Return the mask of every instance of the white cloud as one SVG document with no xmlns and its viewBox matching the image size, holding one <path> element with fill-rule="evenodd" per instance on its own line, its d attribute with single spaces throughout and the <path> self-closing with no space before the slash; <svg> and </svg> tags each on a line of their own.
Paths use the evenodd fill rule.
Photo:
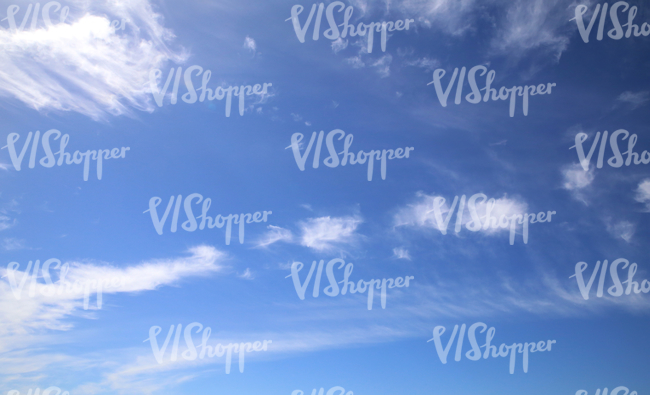
<svg viewBox="0 0 650 395">
<path fill-rule="evenodd" d="M 22 240 L 14 238 L 5 238 L 2 242 L 2 248 L 7 251 L 19 250 L 25 248 L 25 240 Z"/>
<path fill-rule="evenodd" d="M 17 382 L 33 383 L 49 376 L 58 375 L 57 370 L 82 366 L 91 370 L 100 367 L 101 373 L 110 378 L 101 388 L 112 387 L 110 373 L 106 374 L 106 367 L 120 362 L 115 360 L 107 365 L 108 360 L 132 354 L 131 349 L 117 349 L 105 351 L 99 359 L 93 352 L 83 355 L 66 355 L 62 352 L 52 351 L 52 347 L 68 341 L 76 335 L 65 337 L 63 333 L 50 334 L 52 330 L 67 331 L 74 326 L 64 320 L 72 316 L 92 318 L 98 313 L 89 314 L 81 312 L 83 293 L 74 291 L 44 296 L 41 291 L 47 292 L 58 286 L 56 265 L 51 265 L 50 271 L 54 285 L 44 283 L 42 276 L 37 277 L 34 294 L 30 297 L 31 272 L 18 300 L 13 294 L 7 270 L 0 268 L 0 273 L 6 276 L 0 282 L 0 370 L 4 375 L 0 380 L 0 384 L 4 389 L 10 381 L 13 388 Z M 226 255 L 210 246 L 198 246 L 189 249 L 189 257 L 152 260 L 121 268 L 91 263 L 69 262 L 70 269 L 65 279 L 69 282 L 116 278 L 120 280 L 118 286 L 104 287 L 103 295 L 121 292 L 137 292 L 154 290 L 161 286 L 172 285 L 188 277 L 203 276 L 219 272 L 225 267 L 221 264 Z M 140 387 L 134 392 L 128 386 L 123 389 L 124 393 L 148 393 Z M 24 273 L 17 270 L 14 274 L 18 283 Z M 156 383 L 164 383 L 167 378 L 156 377 Z M 84 393 L 78 387 L 71 393 Z M 249 271 L 243 275 L 253 277 Z M 26 270 L 23 262 L 21 269 Z M 82 387 L 91 384 L 86 382 Z M 151 348 L 148 352 L 151 358 Z"/>
<path fill-rule="evenodd" d="M 243 47 L 253 52 L 257 51 L 256 50 L 256 41 L 248 36 L 246 36 Z"/>
<path fill-rule="evenodd" d="M 425 57 L 414 60 L 407 61 L 406 60 L 405 65 L 409 66 L 413 66 L 423 68 L 427 71 L 432 71 L 440 66 L 440 62 L 436 59 L 432 59 Z"/>
<path fill-rule="evenodd" d="M 406 226 L 424 229 L 433 229 L 440 230 L 444 225 L 437 222 L 433 208 L 434 199 L 442 196 L 436 195 L 428 195 L 420 192 L 416 194 L 416 202 L 400 208 L 394 216 L 393 223 L 395 227 Z M 516 199 L 512 199 L 505 196 L 494 200 L 494 205 L 489 216 L 499 219 L 503 214 L 507 217 L 514 215 L 522 215 L 526 213 L 527 207 L 526 203 Z M 479 198 L 475 205 L 476 213 L 483 223 L 485 217 L 490 196 L 487 200 L 481 202 Z M 454 197 L 448 197 L 440 210 L 443 218 L 446 218 L 452 204 Z M 509 230 L 500 227 L 494 228 L 490 227 L 487 229 L 480 228 L 480 232 L 490 234 L 494 234 Z M 461 226 L 468 223 L 473 219 L 466 212 L 463 216 Z M 448 230 L 454 226 L 456 218 L 454 214 L 454 220 L 450 222 Z M 458 202 L 453 211 L 457 212 L 459 208 Z M 466 196 L 467 201 L 472 196 Z M 467 206 L 463 210 L 468 211 Z"/>
<path fill-rule="evenodd" d="M 400 208 L 393 218 L 394 226 L 411 226 L 438 229 L 433 212 L 431 210 L 433 206 L 433 199 L 437 196 L 430 196 L 419 192 L 417 195 L 418 200 L 416 203 L 407 205 L 406 207 Z M 449 210 L 447 206 L 446 211 Z"/>
<path fill-rule="evenodd" d="M 395 2 L 395 8 L 401 9 L 406 15 L 418 15 L 417 23 L 430 27 L 434 26 L 448 34 L 455 35 L 461 35 L 467 30 L 471 28 L 475 18 L 472 14 L 477 8 L 474 0 L 403 0 Z"/>
<path fill-rule="evenodd" d="M 2 205 L 0 208 L 0 231 L 8 229 L 16 225 L 17 221 L 15 218 L 12 218 L 14 213 L 20 213 L 18 208 L 18 203 L 14 200 Z"/>
<path fill-rule="evenodd" d="M 286 229 L 276 226 L 272 225 L 268 225 L 268 230 L 260 240 L 256 242 L 256 247 L 266 247 L 270 245 L 280 241 L 285 242 L 293 242 L 293 236 L 290 230 Z"/>
<path fill-rule="evenodd" d="M 348 58 L 347 57 L 346 62 L 350 64 L 353 68 L 360 68 L 365 67 L 365 63 L 362 61 L 360 56 L 354 56 L 356 57 Z"/>
<path fill-rule="evenodd" d="M 7 346 L 5 335 L 23 333 L 27 330 L 46 329 L 70 330 L 71 325 L 62 320 L 80 310 L 84 303 L 84 290 L 80 287 L 71 287 L 69 291 L 59 292 L 60 286 L 57 279 L 52 278 L 52 284 L 46 283 L 41 272 L 37 277 L 40 281 L 35 283 L 33 293 L 30 289 L 31 285 L 24 285 L 22 291 L 19 287 L 24 275 L 28 276 L 25 282 L 31 284 L 32 273 L 25 273 L 28 263 L 22 262 L 12 273 L 6 268 L 0 268 L 2 275 L 0 282 L 0 349 Z M 69 271 L 63 275 L 67 284 L 86 284 L 99 279 L 116 279 L 115 283 L 102 289 L 103 295 L 115 293 L 151 291 L 161 286 L 173 284 L 187 277 L 200 276 L 219 271 L 223 269 L 221 262 L 226 255 L 210 246 L 200 246 L 189 249 L 190 257 L 153 260 L 124 268 L 90 263 L 68 262 Z M 50 268 L 49 275 L 62 272 L 65 262 L 60 269 L 55 269 L 54 263 Z M 91 302 L 90 307 L 97 306 Z"/>
<path fill-rule="evenodd" d="M 334 53 L 337 53 L 344 49 L 348 46 L 348 40 L 343 40 L 340 36 L 338 39 L 332 42 L 331 46 Z"/>
<path fill-rule="evenodd" d="M 385 55 L 373 63 L 372 62 L 372 67 L 375 67 L 377 72 L 380 76 L 381 78 L 385 78 L 389 76 L 390 76 L 390 65 L 392 61 L 392 56 L 388 54 L 389 55 Z"/>
<path fill-rule="evenodd" d="M 589 201 L 586 194 L 584 193 L 583 189 L 589 186 L 595 178 L 595 173 L 593 167 L 588 170 L 590 171 L 585 171 L 580 164 L 576 163 L 564 167 L 561 171 L 564 179 L 563 184 L 563 188 L 569 191 L 574 199 L 580 201 L 586 205 L 588 205 Z"/>
<path fill-rule="evenodd" d="M 629 104 L 633 109 L 640 107 L 650 100 L 650 91 L 642 91 L 634 93 L 630 91 L 626 91 L 617 97 L 617 101 Z"/>
<path fill-rule="evenodd" d="M 492 50 L 500 54 L 507 54 L 514 57 L 522 57 L 534 51 L 540 58 L 547 56 L 557 62 L 564 50 L 568 47 L 570 34 L 566 28 L 569 18 L 567 18 L 567 0 L 516 0 L 506 2 L 507 8 L 505 16 L 499 23 L 499 31 L 492 43 Z"/>
<path fill-rule="evenodd" d="M 564 181 L 563 188 L 571 191 L 584 188 L 590 185 L 593 181 L 595 177 L 594 173 L 593 168 L 588 171 L 584 171 L 584 170 L 580 164 L 573 164 L 566 167 L 562 170 Z"/>
<path fill-rule="evenodd" d="M 8 229 L 12 227 L 17 223 L 16 219 L 12 219 L 6 215 L 0 214 L 0 231 L 2 231 Z"/>
<path fill-rule="evenodd" d="M 650 179 L 646 179 L 639 183 L 636 193 L 635 200 L 646 205 L 646 210 L 650 212 Z"/>
<path fill-rule="evenodd" d="M 610 234 L 616 238 L 621 238 L 629 243 L 633 236 L 635 232 L 636 226 L 630 222 L 625 220 L 616 222 L 609 220 L 606 222 L 607 230 Z"/>
<path fill-rule="evenodd" d="M 70 23 L 56 23 L 49 27 L 22 31 L 0 30 L 0 95 L 17 99 L 29 107 L 42 111 L 56 110 L 78 112 L 96 120 L 104 119 L 111 115 L 131 114 L 133 108 L 144 111 L 153 111 L 154 107 L 148 82 L 150 69 L 161 68 L 168 60 L 183 61 L 187 56 L 175 54 L 166 47 L 174 35 L 161 25 L 162 16 L 154 12 L 148 0 L 134 0 L 126 2 L 78 2 L 86 14 L 75 20 L 69 17 Z M 114 17 L 128 20 L 130 28 L 117 33 L 110 23 Z M 114 15 L 110 19 L 105 14 Z"/>
<path fill-rule="evenodd" d="M 0 163 L 0 170 L 9 171 L 13 166 L 8 164 L 2 163 Z"/>
<path fill-rule="evenodd" d="M 330 250 L 341 244 L 354 244 L 357 240 L 356 230 L 359 224 L 363 222 L 361 218 L 357 217 L 328 217 L 311 218 L 299 223 L 302 233 L 300 244 L 318 251 L 323 251 Z"/>
<path fill-rule="evenodd" d="M 495 25 L 494 34 L 490 41 L 490 51 L 498 55 L 505 55 L 515 60 L 519 60 L 525 55 L 534 55 L 539 62 L 557 61 L 568 45 L 570 37 L 575 33 L 575 22 L 570 22 L 573 0 L 490 0 L 486 1 L 466 0 L 395 0 L 390 3 L 406 15 L 417 15 L 416 27 L 434 28 L 452 36 L 462 36 L 474 33 L 479 22 L 483 21 Z"/>
<path fill-rule="evenodd" d="M 299 122 L 302 121 L 303 117 L 298 114 L 292 113 L 290 114 L 292 118 L 295 122 Z"/>
<path fill-rule="evenodd" d="M 385 78 L 390 76 L 390 65 L 392 62 L 392 56 L 389 54 L 384 55 L 377 60 L 370 59 L 370 55 L 367 50 L 366 42 L 363 40 L 357 40 L 352 44 L 359 47 L 358 55 L 353 57 L 347 58 L 345 60 L 349 65 L 356 69 L 366 67 L 367 65 L 374 68 L 381 78 Z"/>
<path fill-rule="evenodd" d="M 369 8 L 368 1 L 366 0 L 350 0 L 349 3 L 354 7 L 355 15 L 353 16 L 357 16 L 355 13 L 360 12 L 360 15 L 357 15 L 361 16 L 365 15 Z"/>
<path fill-rule="evenodd" d="M 263 333 L 237 333 L 238 338 L 273 339 L 272 346 L 267 353 L 246 355 L 246 363 L 257 357 L 267 362 L 293 354 L 310 353 L 325 349 L 343 349 L 365 344 L 379 344 L 404 339 L 419 338 L 434 326 L 470 318 L 483 321 L 497 328 L 497 341 L 505 336 L 493 322 L 501 317 L 527 313 L 540 317 L 580 317 L 605 312 L 608 307 L 639 312 L 647 311 L 650 302 L 641 295 L 631 295 L 625 298 L 592 298 L 586 302 L 580 295 L 574 279 L 569 279 L 567 275 L 560 278 L 554 273 L 538 269 L 529 276 L 515 279 L 502 273 L 490 275 L 471 275 L 458 278 L 432 278 L 425 283 L 413 281 L 407 292 L 389 293 L 389 308 L 382 310 L 381 317 L 359 314 L 359 306 L 364 306 L 364 296 L 334 299 L 337 303 L 327 304 L 319 303 L 319 310 L 304 302 L 282 314 L 283 310 L 273 311 L 274 323 Z M 162 364 L 156 364 L 149 346 L 138 349 L 135 357 L 117 367 L 109 367 L 104 387 L 117 388 L 139 388 L 144 385 L 157 386 L 156 376 L 164 380 L 168 389 L 185 371 L 201 372 L 206 365 L 217 364 L 223 370 L 223 358 L 207 358 L 188 362 L 182 358 L 172 363 L 167 360 Z M 204 322 L 213 329 L 209 343 L 228 343 L 229 334 L 218 332 L 214 326 Z M 333 327 L 327 331 L 319 329 L 326 321 Z M 177 353 L 181 355 L 186 349 L 182 341 Z M 200 344 L 200 336 L 196 333 L 194 344 Z"/>
<path fill-rule="evenodd" d="M 319 309 L 305 301 L 287 307 L 280 304 L 272 311 L 262 310 L 256 318 L 270 323 L 262 332 L 224 332 L 212 322 L 201 322 L 205 326 L 213 327 L 209 344 L 269 339 L 273 341 L 268 352 L 246 354 L 246 370 L 251 361 L 258 361 L 268 364 L 291 355 L 313 353 L 320 350 L 347 349 L 361 345 L 381 344 L 403 339 L 419 339 L 435 325 L 450 325 L 469 318 L 482 321 L 497 328 L 497 339 L 500 343 L 505 335 L 494 322 L 500 318 L 525 313 L 543 318 L 592 316 L 612 309 L 624 309 L 638 313 L 647 312 L 650 302 L 643 294 L 620 298 L 611 297 L 597 298 L 593 295 L 587 302 L 580 296 L 574 279 L 569 279 L 567 274 L 558 278 L 554 272 L 535 270 L 528 276 L 513 278 L 502 272 L 479 275 L 468 274 L 457 278 L 431 278 L 423 283 L 416 278 L 407 290 L 392 290 L 389 294 L 388 307 L 379 315 L 360 314 L 365 304 L 365 295 L 351 295 L 347 298 L 333 298 L 329 304 L 318 299 Z M 42 372 L 42 366 L 58 363 L 60 367 L 73 371 L 72 367 L 85 363 L 101 369 L 102 379 L 96 387 L 128 394 L 165 390 L 200 375 L 214 375 L 217 370 L 223 372 L 224 358 L 207 358 L 188 361 L 180 357 L 172 363 L 167 357 L 162 365 L 156 362 L 149 344 L 142 343 L 131 348 L 74 358 L 47 355 L 29 360 L 32 371 Z M 186 349 L 185 342 L 181 339 L 178 350 L 179 357 Z M 193 334 L 194 344 L 197 348 L 201 341 L 201 334 Z M 4 355 L 4 364 L 12 367 L 13 357 Z M 232 368 L 236 373 L 237 359 L 233 355 Z M 163 325 L 163 338 L 170 326 Z M 21 370 L 11 372 L 24 378 Z M 284 270 L 289 270 L 291 265 L 281 265 Z M 326 322 L 329 326 L 327 331 L 321 328 Z M 142 330 L 142 338 L 146 338 L 146 332 Z M 83 384 L 92 388 L 92 383 Z"/>
<path fill-rule="evenodd" d="M 411 255 L 410 257 L 409 251 L 403 248 L 394 248 L 393 251 L 393 256 L 397 259 L 402 259 L 411 260 Z"/>
<path fill-rule="evenodd" d="M 253 280 L 254 278 L 252 274 L 252 273 L 249 268 L 245 268 L 247 269 L 240 275 L 238 277 L 248 280 Z"/>
</svg>

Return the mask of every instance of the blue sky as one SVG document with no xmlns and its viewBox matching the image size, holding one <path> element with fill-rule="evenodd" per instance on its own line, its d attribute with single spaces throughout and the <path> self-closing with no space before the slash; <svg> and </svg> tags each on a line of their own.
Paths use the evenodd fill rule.
<svg viewBox="0 0 650 395">
<path fill-rule="evenodd" d="M 383 53 L 377 32 L 372 53 L 367 53 L 367 37 L 327 40 L 324 14 L 318 41 L 312 38 L 313 21 L 301 44 L 290 20 L 293 5 L 302 5 L 301 26 L 314 3 L 271 1 L 172 2 L 137 0 L 60 3 L 70 9 L 64 23 L 52 6 L 52 26 L 46 27 L 39 13 L 35 26 L 12 32 L 8 20 L 0 21 L 0 77 L 1 147 L 17 132 L 19 152 L 29 132 L 57 130 L 70 136 L 66 152 L 129 147 L 124 158 L 104 160 L 102 179 L 97 180 L 95 160 L 84 182 L 83 164 L 46 167 L 37 164 L 45 154 L 39 144 L 34 169 L 29 167 L 30 145 L 18 172 L 6 147 L 0 154 L 0 393 L 56 386 L 72 394 L 181 394 L 202 391 L 219 394 L 285 394 L 339 386 L 358 394 L 565 394 L 624 386 L 641 394 L 650 391 L 647 371 L 649 294 L 611 296 L 607 291 L 614 283 L 607 273 L 603 297 L 596 298 L 597 276 L 588 301 L 582 298 L 574 273 L 577 262 L 587 262 L 586 283 L 597 261 L 623 259 L 638 265 L 634 281 L 650 279 L 649 233 L 650 177 L 646 164 L 610 167 L 611 147 L 606 143 L 602 169 L 596 166 L 599 144 L 585 172 L 574 147 L 577 133 L 587 133 L 586 152 L 598 132 L 624 129 L 638 137 L 634 152 L 649 150 L 649 37 L 609 38 L 612 20 L 605 20 L 605 39 L 597 41 L 598 20 L 585 44 L 573 19 L 577 4 L 587 5 L 586 25 L 597 2 L 469 0 L 344 1 L 354 24 L 414 19 L 409 30 L 390 33 Z M 522 372 L 519 358 L 513 375 L 508 373 L 508 358 L 452 361 L 442 364 L 431 339 L 434 326 L 445 326 L 444 345 L 454 326 L 480 322 L 497 329 L 493 345 L 556 340 L 551 352 L 530 354 L 528 373 Z M 208 344 L 273 340 L 267 351 L 248 353 L 243 374 L 234 357 L 231 374 L 225 374 L 224 358 L 169 361 L 158 365 L 148 339 L 150 327 L 161 326 L 161 345 L 171 325 L 196 323 L 213 330 Z M 453 85 L 446 108 L 441 106 L 432 83 L 435 69 L 446 70 L 442 83 L 445 89 L 454 70 L 479 65 L 495 71 L 494 88 L 556 83 L 550 95 L 530 96 L 528 116 L 522 114 L 521 97 L 511 118 L 507 101 L 453 104 L 457 88 Z M 377 290 L 372 310 L 367 310 L 367 294 L 326 296 L 327 277 L 324 269 L 319 297 L 312 297 L 313 278 L 301 301 L 290 278 L 292 262 L 302 262 L 301 283 L 314 261 L 338 259 L 353 263 L 352 281 L 414 276 L 409 287 L 389 289 L 384 310 Z M 373 181 L 367 181 L 367 164 L 327 167 L 323 162 L 329 154 L 324 140 L 318 169 L 312 168 L 314 145 L 301 172 L 292 151 L 292 135 L 303 133 L 302 155 L 313 132 L 337 130 L 353 135 L 352 152 L 414 147 L 408 158 L 388 161 L 385 181 L 376 160 Z M 181 78 L 177 104 L 171 104 L 171 84 L 160 108 L 150 88 L 150 71 L 160 69 L 163 85 L 171 68 L 196 66 L 211 71 L 210 88 L 271 83 L 266 94 L 246 96 L 243 117 L 234 97 L 228 118 L 224 100 L 184 103 L 180 97 L 188 91 Z M 195 194 L 211 199 L 210 216 L 272 211 L 266 222 L 246 224 L 243 245 L 235 224 L 229 246 L 223 229 L 183 230 L 184 208 L 181 204 L 177 232 L 170 231 L 173 206 L 162 235 L 157 233 L 148 210 L 150 198 L 162 198 L 157 214 L 161 218 L 171 196 Z M 433 211 L 435 198 L 446 198 L 439 211 L 445 218 L 455 196 L 481 194 L 493 200 L 495 216 L 556 211 L 550 222 L 531 224 L 524 244 L 521 224 L 511 246 L 507 229 L 468 230 L 469 212 L 466 207 L 457 233 L 455 213 L 444 236 Z M 31 272 L 19 300 L 15 297 L 10 278 L 20 281 L 29 261 L 55 259 L 68 264 L 70 279 L 119 278 L 120 285 L 103 290 L 101 310 L 93 294 L 85 310 L 83 292 L 29 296 Z M 20 7 L 15 17 L 19 26 L 29 3 L 11 0 L 0 4 L 3 18 L 12 4 Z M 641 1 L 629 1 L 639 9 L 633 23 L 650 22 L 650 8 Z M 124 30 L 111 29 L 111 21 L 125 19 Z M 478 202 L 477 214 L 484 217 L 487 203 Z M 53 283 L 60 280 L 58 269 L 50 269 Z M 627 150 L 627 140 L 618 139 L 621 153 Z M 7 270 L 13 261 L 19 264 L 17 273 Z M 37 289 L 47 287 L 41 272 Z M 466 76 L 463 97 L 471 92 Z M 622 282 L 629 271 L 618 268 Z M 618 19 L 628 21 L 621 7 Z M 334 270 L 338 282 L 344 270 Z"/>
</svg>

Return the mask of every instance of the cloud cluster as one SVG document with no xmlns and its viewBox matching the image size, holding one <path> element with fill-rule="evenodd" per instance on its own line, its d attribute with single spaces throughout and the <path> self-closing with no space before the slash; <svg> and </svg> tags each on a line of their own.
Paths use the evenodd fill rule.
<svg viewBox="0 0 650 395">
<path fill-rule="evenodd" d="M 271 225 L 265 235 L 256 243 L 257 247 L 265 247 L 277 242 L 291 243 L 295 242 L 318 252 L 329 251 L 347 246 L 352 246 L 358 243 L 360 237 L 356 232 L 357 228 L 363 221 L 359 216 L 335 217 L 326 216 L 326 217 L 309 218 L 297 224 L 300 230 L 300 235 L 296 240 L 290 230 Z"/>
</svg>

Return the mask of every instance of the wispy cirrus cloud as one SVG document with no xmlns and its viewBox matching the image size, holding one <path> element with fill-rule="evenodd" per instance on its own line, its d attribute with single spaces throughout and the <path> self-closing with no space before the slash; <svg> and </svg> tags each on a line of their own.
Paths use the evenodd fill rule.
<svg viewBox="0 0 650 395">
<path fill-rule="evenodd" d="M 294 243 L 307 247 L 318 252 L 330 251 L 336 248 L 343 248 L 356 245 L 360 238 L 356 231 L 358 227 L 363 221 L 360 216 L 332 217 L 327 215 L 322 217 L 308 218 L 297 223 L 300 235 L 296 238 L 291 230 L 271 225 L 268 226 L 268 230 L 256 244 L 256 247 L 266 247 L 277 242 Z"/>
<path fill-rule="evenodd" d="M 534 55 L 539 63 L 551 61 L 557 62 L 568 46 L 571 36 L 575 34 L 575 22 L 569 22 L 575 3 L 571 0 L 490 0 L 486 1 L 466 0 L 400 0 L 391 2 L 392 8 L 397 9 L 405 15 L 414 15 L 418 26 L 437 29 L 448 35 L 458 37 L 474 34 L 480 21 L 488 21 L 495 27 L 491 31 L 490 47 L 488 51 L 494 55 L 503 55 L 517 62 L 525 56 Z"/>
<path fill-rule="evenodd" d="M 293 235 L 291 231 L 277 226 L 272 225 L 268 225 L 268 231 L 263 235 L 261 239 L 256 242 L 256 247 L 266 247 L 277 242 L 287 242 L 289 243 L 293 241 Z"/>
<path fill-rule="evenodd" d="M 636 225 L 629 221 L 624 220 L 618 221 L 611 219 L 606 219 L 605 221 L 607 230 L 612 236 L 616 238 L 620 238 L 629 243 L 634 235 L 636 230 Z"/>
<path fill-rule="evenodd" d="M 541 317 L 571 317 L 603 314 L 611 309 L 623 309 L 635 313 L 644 313 L 650 306 L 650 302 L 643 294 L 611 297 L 596 298 L 594 288 L 590 300 L 584 300 L 574 279 L 569 278 L 569 271 L 559 276 L 554 272 L 538 268 L 529 278 L 514 278 L 502 272 L 484 276 L 469 275 L 456 278 L 433 278 L 424 283 L 418 281 L 418 274 L 409 289 L 393 290 L 388 296 L 388 307 L 379 315 L 359 315 L 359 308 L 365 308 L 365 294 L 298 302 L 295 306 L 286 304 L 266 313 L 273 316 L 270 327 L 262 332 L 225 332 L 214 330 L 208 344 L 238 342 L 242 339 L 270 339 L 274 342 L 267 352 L 247 354 L 246 361 L 271 361 L 291 355 L 311 353 L 322 350 L 340 349 L 392 342 L 404 339 L 422 338 L 435 325 L 455 323 L 459 320 L 473 319 L 488 322 L 501 317 L 526 314 Z M 148 393 L 176 386 L 204 375 L 214 374 L 215 368 L 223 369 L 225 357 L 186 360 L 180 356 L 188 349 L 181 339 L 177 361 L 169 361 L 169 348 L 162 364 L 157 363 L 148 342 L 129 349 L 112 350 L 108 365 L 101 365 L 99 381 L 84 384 L 78 388 L 104 388 L 127 394 Z M 100 361 L 106 361 L 106 356 L 86 356 L 73 359 L 61 354 L 57 362 L 66 366 L 82 363 L 99 367 Z M 54 356 L 49 355 L 37 364 L 43 367 L 56 361 Z M 201 340 L 200 334 L 190 334 L 198 351 Z M 325 332 L 321 328 L 325 322 L 333 326 Z M 23 361 L 12 354 L 8 357 L 14 361 Z M 163 327 L 162 338 L 170 327 Z M 217 327 L 209 322 L 202 322 L 206 326 Z M 93 392 L 76 391 L 85 395 Z M 233 355 L 233 366 L 237 361 Z M 14 372 L 22 372 L 18 367 Z M 31 368 L 37 363 L 32 361 Z"/>
<path fill-rule="evenodd" d="M 642 91 L 636 92 L 626 91 L 617 97 L 616 102 L 624 103 L 630 106 L 632 110 L 640 107 L 646 104 L 650 99 L 650 91 Z"/>
<path fill-rule="evenodd" d="M 25 240 L 14 238 L 3 238 L 1 245 L 0 243 L 1 248 L 7 251 L 11 251 L 18 250 L 26 248 L 25 244 Z"/>
<path fill-rule="evenodd" d="M 417 193 L 415 202 L 399 208 L 393 217 L 393 226 L 398 227 L 410 227 L 422 230 L 430 229 L 441 230 L 444 226 L 436 216 L 433 208 L 435 199 L 446 199 L 440 208 L 440 213 L 444 219 L 449 213 L 454 198 L 450 196 L 451 201 L 441 196 L 435 195 L 429 195 L 421 192 Z M 501 198 L 484 200 L 479 199 L 475 205 L 476 214 L 481 220 L 485 220 L 488 205 L 493 199 L 490 217 L 499 218 L 503 215 L 507 217 L 514 215 L 523 215 L 527 209 L 527 204 L 519 199 L 511 198 L 505 196 Z M 488 234 L 495 234 L 504 231 L 508 231 L 508 229 L 499 227 L 497 228 L 489 227 L 486 229 L 482 228 L 478 231 Z M 472 219 L 470 215 L 463 215 L 461 225 L 469 223 Z M 457 210 L 460 208 L 456 207 L 453 209 Z M 464 210 L 469 209 L 465 206 Z"/>
<path fill-rule="evenodd" d="M 441 63 L 436 59 L 432 59 L 427 57 L 419 58 L 418 59 L 408 60 L 403 63 L 408 66 L 412 66 L 422 68 L 426 71 L 430 72 L 434 70 L 439 67 L 440 67 Z"/>
<path fill-rule="evenodd" d="M 12 285 L 6 268 L 1 268 L 0 293 L 0 368 L 4 376 L 0 376 L 0 386 L 11 382 L 14 389 L 20 383 L 34 383 L 55 372 L 62 366 L 85 366 L 89 368 L 96 368 L 105 362 L 92 355 L 70 355 L 48 349 L 44 344 L 50 346 L 60 340 L 61 331 L 69 331 L 74 327 L 67 319 L 76 316 L 92 318 L 93 314 L 80 314 L 83 305 L 84 291 L 75 287 L 62 293 L 57 292 L 59 283 L 48 284 L 43 281 L 43 275 L 36 276 L 36 282 L 32 285 L 31 274 L 16 269 L 12 274 L 19 283 L 25 275 L 29 277 L 18 299 L 14 294 L 16 290 Z M 162 286 L 167 286 L 191 277 L 207 275 L 220 272 L 224 267 L 225 254 L 210 246 L 198 246 L 189 249 L 189 256 L 185 257 L 151 260 L 127 267 L 118 267 L 93 263 L 69 262 L 70 269 L 65 278 L 67 283 L 82 283 L 99 279 L 119 279 L 117 285 L 103 288 L 103 294 L 129 293 L 155 290 Z M 51 336 L 55 330 L 58 336 Z M 30 292 L 30 287 L 34 287 L 34 292 Z M 110 353 L 121 352 L 115 350 Z"/>
<path fill-rule="evenodd" d="M 393 8 L 397 9 L 407 15 L 417 15 L 417 22 L 427 27 L 435 27 L 450 35 L 459 36 L 470 30 L 477 15 L 476 10 L 476 0 L 402 0 L 393 2 Z"/>
<path fill-rule="evenodd" d="M 21 263 L 16 262 L 13 266 L 0 268 L 1 277 L 0 282 L 0 349 L 10 346 L 3 341 L 7 335 L 45 329 L 69 330 L 72 326 L 64 320 L 82 309 L 84 305 L 85 292 L 83 287 L 76 286 L 64 289 L 59 282 L 61 274 L 58 279 L 51 279 L 47 282 L 42 271 L 32 275 L 35 266 L 31 266 L 31 273 L 27 273 L 27 262 Z M 103 279 L 115 279 L 114 283 L 102 289 L 103 294 L 140 292 L 154 290 L 159 287 L 173 284 L 185 278 L 205 275 L 222 271 L 225 254 L 210 246 L 199 246 L 189 249 L 190 257 L 153 260 L 128 267 L 119 267 L 83 262 L 68 262 L 68 270 L 63 276 L 66 284 L 86 284 Z M 55 266 L 51 265 L 47 272 L 56 273 Z M 91 296 L 95 288 L 90 289 Z"/>
<path fill-rule="evenodd" d="M 154 11 L 148 0 L 129 1 L 71 2 L 73 11 L 65 22 L 35 29 L 20 30 L 0 29 L 0 95 L 18 100 L 27 106 L 39 111 L 75 111 L 96 120 L 106 119 L 109 115 L 118 116 L 132 113 L 133 109 L 150 112 L 154 109 L 148 82 L 149 70 L 162 67 L 168 61 L 183 61 L 187 55 L 183 53 L 176 54 L 167 47 L 174 37 L 173 33 L 162 25 L 162 16 Z M 123 31 L 116 32 L 107 14 L 128 21 L 128 27 Z M 77 19 L 73 14 L 81 14 Z"/>
<path fill-rule="evenodd" d="M 263 333 L 237 333 L 239 337 L 273 339 L 272 347 L 265 354 L 251 354 L 252 358 L 270 361 L 290 355 L 310 353 L 326 349 L 341 349 L 422 337 L 431 330 L 434 322 L 438 324 L 470 319 L 488 322 L 501 317 L 526 314 L 541 317 L 569 317 L 598 315 L 614 309 L 623 309 L 635 313 L 642 313 L 650 307 L 650 301 L 640 293 L 621 297 L 595 297 L 595 288 L 587 301 L 580 294 L 575 278 L 569 278 L 570 271 L 560 276 L 554 272 L 538 268 L 530 278 L 514 278 L 504 273 L 496 273 L 487 277 L 470 275 L 457 278 L 434 278 L 423 284 L 416 279 L 408 290 L 396 290 L 388 295 L 389 305 L 380 316 L 359 315 L 359 306 L 363 306 L 366 295 L 359 294 L 345 298 L 336 298 L 306 302 L 290 307 L 284 305 L 285 314 L 272 313 L 276 319 L 272 327 Z M 182 377 L 192 371 L 198 375 L 207 374 L 212 365 L 222 366 L 225 358 L 206 358 L 202 360 L 187 361 L 180 357 L 173 363 L 166 359 L 163 364 L 157 364 L 148 345 L 134 350 L 128 359 L 113 370 L 106 373 L 102 385 L 117 389 L 138 388 L 162 388 L 154 377 L 159 377 L 167 385 L 178 385 Z M 230 333 L 214 333 L 210 341 L 226 343 L 238 340 Z M 337 324 L 327 331 L 319 329 L 324 322 Z M 197 345 L 202 341 L 197 333 L 193 344 Z M 178 355 L 187 349 L 181 342 Z M 313 307 L 318 301 L 318 309 Z M 300 330 L 295 329 L 298 322 Z M 606 288 L 610 286 L 609 279 Z"/>
<path fill-rule="evenodd" d="M 20 211 L 18 208 L 18 202 L 12 199 L 12 200 L 4 204 L 0 205 L 0 231 L 8 229 L 16 225 L 17 224 L 17 220 L 14 215 L 20 213 Z"/>
<path fill-rule="evenodd" d="M 345 61 L 352 67 L 356 69 L 367 67 L 374 69 L 381 78 L 385 78 L 390 76 L 390 66 L 393 60 L 392 55 L 386 54 L 378 58 L 374 58 L 368 52 L 366 41 L 362 39 L 359 39 L 353 42 L 353 45 L 359 48 L 357 55 L 353 57 L 346 58 Z M 334 51 L 336 45 L 337 41 L 332 44 Z M 339 48 L 336 52 L 343 48 Z M 347 47 L 347 40 L 345 45 Z"/>
<path fill-rule="evenodd" d="M 569 18 L 571 17 L 569 7 L 571 3 L 565 0 L 518 0 L 499 3 L 507 10 L 504 18 L 500 21 L 498 31 L 492 41 L 491 47 L 493 52 L 514 57 L 521 57 L 531 54 L 533 50 L 536 56 L 543 57 L 548 57 L 557 62 L 568 46 L 573 31 L 570 27 Z"/>
<path fill-rule="evenodd" d="M 333 53 L 337 53 L 348 47 L 348 40 L 343 40 L 340 36 L 338 39 L 333 41 L 331 45 Z"/>
<path fill-rule="evenodd" d="M 353 245 L 357 242 L 359 237 L 356 233 L 356 229 L 363 221 L 360 217 L 356 216 L 342 217 L 328 217 L 311 218 L 299 223 L 302 234 L 300 240 L 300 244 L 318 251 L 322 251 L 331 250 L 340 246 Z"/>
<path fill-rule="evenodd" d="M 385 78 L 390 76 L 390 65 L 392 61 L 392 56 L 389 54 L 384 56 L 372 63 L 372 67 L 374 67 L 381 78 Z"/>
<path fill-rule="evenodd" d="M 393 257 L 397 259 L 399 259 L 412 260 L 412 259 L 408 250 L 404 248 L 394 248 L 393 251 Z"/>
</svg>

